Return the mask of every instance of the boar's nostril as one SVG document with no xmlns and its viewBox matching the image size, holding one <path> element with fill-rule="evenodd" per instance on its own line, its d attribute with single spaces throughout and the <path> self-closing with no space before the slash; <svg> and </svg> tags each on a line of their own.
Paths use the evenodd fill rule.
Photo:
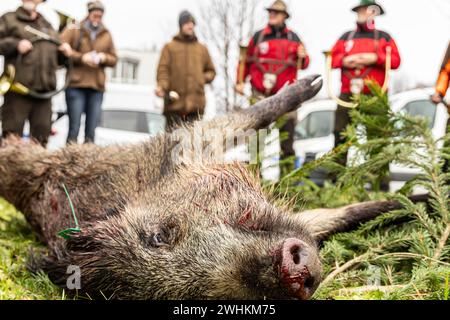
<svg viewBox="0 0 450 320">
<path fill-rule="evenodd" d="M 292 265 L 306 264 L 308 259 L 308 249 L 307 251 L 308 246 L 303 242 L 297 239 L 287 239 L 282 246 L 282 260 L 283 264 Z"/>
<path fill-rule="evenodd" d="M 298 263 L 299 265 L 301 260 L 300 253 L 300 247 L 296 246 L 294 246 L 291 250 L 291 252 L 294 264 L 298 265 Z"/>
</svg>

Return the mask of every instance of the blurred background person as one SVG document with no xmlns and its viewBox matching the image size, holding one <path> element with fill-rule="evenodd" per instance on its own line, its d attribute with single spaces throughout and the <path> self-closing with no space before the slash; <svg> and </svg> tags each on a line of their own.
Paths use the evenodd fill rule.
<svg viewBox="0 0 450 320">
<path fill-rule="evenodd" d="M 0 18 L 0 55 L 5 56 L 5 65 L 14 65 L 16 69 L 15 81 L 20 83 L 26 87 L 40 93 L 49 92 L 55 90 L 57 85 L 56 72 L 61 63 L 62 55 L 69 56 L 72 48 L 66 43 L 62 44 L 59 48 L 52 43 L 46 41 L 42 41 L 33 45 L 31 41 L 36 35 L 27 31 L 25 27 L 29 26 L 57 40 L 58 35 L 49 22 L 37 11 L 37 7 L 46 0 L 22 0 L 22 5 L 14 12 L 7 13 Z M 25 121 L 28 120 L 30 124 L 30 136 L 46 147 L 51 130 L 52 105 L 51 98 L 39 99 L 9 91 L 4 95 L 4 104 L 2 108 L 2 129 L 4 138 L 12 134 L 22 137 Z M 23 55 L 22 64 L 15 63 L 19 55 Z"/>
<path fill-rule="evenodd" d="M 365 85 L 365 81 L 370 79 L 374 80 L 381 86 L 383 86 L 386 78 L 386 64 L 387 48 L 391 49 L 391 69 L 395 70 L 399 68 L 401 63 L 401 58 L 395 40 L 386 32 L 376 29 L 375 22 L 376 17 L 384 14 L 385 12 L 382 6 L 374 0 L 361 0 L 359 4 L 351 9 L 357 14 L 356 29 L 348 32 L 341 36 L 332 49 L 332 67 L 336 69 L 341 69 L 341 88 L 340 99 L 347 102 L 352 101 L 352 96 L 362 94 L 371 95 L 370 89 Z M 336 113 L 334 130 L 335 140 L 335 148 L 347 142 L 343 136 L 342 138 L 342 133 L 351 122 L 350 115 L 350 109 L 340 105 L 339 104 Z M 339 160 L 344 167 L 347 163 L 347 153 Z M 384 181 L 382 187 L 384 189 L 388 188 L 388 182 Z"/>
<path fill-rule="evenodd" d="M 80 24 L 68 26 L 61 34 L 61 39 L 71 45 L 73 49 L 71 57 L 73 59 L 74 67 L 71 77 L 70 85 L 66 91 L 66 100 L 69 119 L 69 130 L 67 139 L 67 143 L 77 143 L 81 122 L 82 113 L 86 115 L 85 125 L 85 143 L 95 143 L 95 131 L 100 119 L 106 78 L 105 73 L 105 67 L 114 67 L 117 62 L 117 58 L 116 51 L 111 33 L 107 29 L 102 22 L 105 10 L 104 5 L 99 1 L 88 2 L 88 15 Z"/>
<path fill-rule="evenodd" d="M 447 94 L 450 82 L 450 43 L 449 43 L 440 71 L 437 82 L 435 88 L 435 93 L 431 98 L 433 102 L 437 104 L 441 103 L 445 103 L 447 107 L 450 116 L 450 109 L 448 105 L 444 99 Z M 447 172 L 449 171 L 449 164 L 450 166 L 449 160 L 445 160 L 444 171 Z M 447 124 L 447 133 L 450 127 L 450 117 Z M 449 146 L 445 146 L 448 148 Z"/>
<path fill-rule="evenodd" d="M 432 101 L 436 103 L 440 103 L 443 102 L 448 90 L 450 81 L 450 43 L 449 43 L 440 71 L 437 82 L 435 88 L 435 93 L 432 97 Z"/>
<path fill-rule="evenodd" d="M 297 78 L 297 73 L 299 69 L 306 69 L 309 65 L 310 59 L 304 45 L 297 34 L 288 28 L 285 21 L 290 17 L 287 6 L 283 1 L 277 0 L 269 7 L 265 9 L 268 11 L 268 24 L 263 30 L 257 31 L 248 44 L 245 60 L 239 64 L 238 71 L 236 90 L 239 94 L 244 95 L 245 79 L 250 78 L 252 90 L 251 104 L 275 94 L 287 84 L 295 82 Z M 295 152 L 293 147 L 295 131 L 297 120 L 296 112 L 288 115 L 284 125 L 280 129 L 280 131 L 288 134 L 288 138 L 280 140 L 281 156 L 281 161 L 286 164 L 280 166 L 282 176 L 293 170 L 293 163 L 288 163 L 284 160 L 295 156 Z M 260 146 L 260 153 L 263 153 L 263 146 Z"/>
<path fill-rule="evenodd" d="M 216 71 L 208 50 L 204 45 L 199 42 L 196 36 L 195 31 L 196 22 L 192 14 L 187 11 L 182 11 L 179 16 L 179 24 L 180 32 L 174 37 L 172 41 L 165 45 L 162 51 L 157 71 L 157 84 L 156 95 L 161 98 L 164 98 L 164 114 L 167 120 L 167 129 L 172 128 L 176 124 L 183 122 L 191 122 L 201 118 L 204 114 L 206 103 L 204 85 L 212 83 L 216 75 Z"/>
</svg>

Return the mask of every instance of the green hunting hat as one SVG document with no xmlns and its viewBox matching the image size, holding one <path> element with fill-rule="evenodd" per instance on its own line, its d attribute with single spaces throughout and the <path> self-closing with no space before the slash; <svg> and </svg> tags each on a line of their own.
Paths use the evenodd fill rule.
<svg viewBox="0 0 450 320">
<path fill-rule="evenodd" d="M 87 4 L 88 9 L 88 13 L 89 12 L 96 10 L 105 11 L 105 8 L 101 1 L 92 1 Z"/>
<path fill-rule="evenodd" d="M 378 7 L 380 11 L 380 15 L 383 15 L 385 12 L 383 8 L 380 4 L 375 1 L 377 0 L 361 0 L 359 4 L 353 8 L 352 7 L 352 11 L 357 12 L 358 9 L 362 7 L 376 6 Z"/>
<path fill-rule="evenodd" d="M 288 19 L 290 16 L 287 6 L 285 2 L 281 0 L 276 0 L 271 6 L 266 8 L 267 11 L 271 11 L 282 12 L 286 14 Z"/>
</svg>

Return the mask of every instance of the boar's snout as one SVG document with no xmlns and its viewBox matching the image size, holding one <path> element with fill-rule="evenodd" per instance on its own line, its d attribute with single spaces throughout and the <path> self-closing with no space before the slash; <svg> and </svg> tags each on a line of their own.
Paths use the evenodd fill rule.
<svg viewBox="0 0 450 320">
<path fill-rule="evenodd" d="M 279 276 L 282 283 L 285 288 L 293 298 L 304 300 L 310 299 L 317 288 L 320 281 L 320 264 L 318 256 L 315 249 L 301 240 L 295 238 L 291 238 L 284 241 L 279 248 L 275 252 L 274 257 L 274 265 L 275 271 Z"/>
</svg>

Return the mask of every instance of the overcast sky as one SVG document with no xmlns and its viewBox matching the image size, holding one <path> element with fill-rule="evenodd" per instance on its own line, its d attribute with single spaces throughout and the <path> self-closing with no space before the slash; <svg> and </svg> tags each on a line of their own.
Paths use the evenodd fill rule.
<svg viewBox="0 0 450 320">
<path fill-rule="evenodd" d="M 396 72 L 395 77 L 407 78 L 411 84 L 424 83 L 429 85 L 434 83 L 446 48 L 450 39 L 450 0 L 379 0 L 388 14 L 377 20 L 377 27 L 389 32 L 397 41 L 403 60 L 403 64 L 400 70 Z M 177 30 L 177 15 L 183 9 L 188 9 L 198 16 L 200 6 L 209 0 L 104 0 L 107 10 L 104 21 L 113 33 L 117 47 L 124 48 L 144 48 L 154 45 L 161 47 L 163 43 L 171 38 Z M 322 73 L 324 68 L 324 60 L 321 52 L 330 48 L 339 36 L 347 30 L 354 28 L 355 15 L 349 10 L 359 0 L 290 0 L 289 4 L 292 17 L 288 25 L 302 37 L 312 57 L 312 65 L 306 73 Z M 51 15 L 49 9 L 54 8 L 65 11 L 76 18 L 82 18 L 85 14 L 87 0 L 48 0 L 42 9 L 52 21 L 56 17 Z M 258 21 L 258 28 L 267 23 L 264 7 L 272 2 L 272 0 L 261 0 L 257 16 L 262 18 Z M 13 9 L 21 2 L 16 0 L 0 0 L 0 13 Z"/>
</svg>

